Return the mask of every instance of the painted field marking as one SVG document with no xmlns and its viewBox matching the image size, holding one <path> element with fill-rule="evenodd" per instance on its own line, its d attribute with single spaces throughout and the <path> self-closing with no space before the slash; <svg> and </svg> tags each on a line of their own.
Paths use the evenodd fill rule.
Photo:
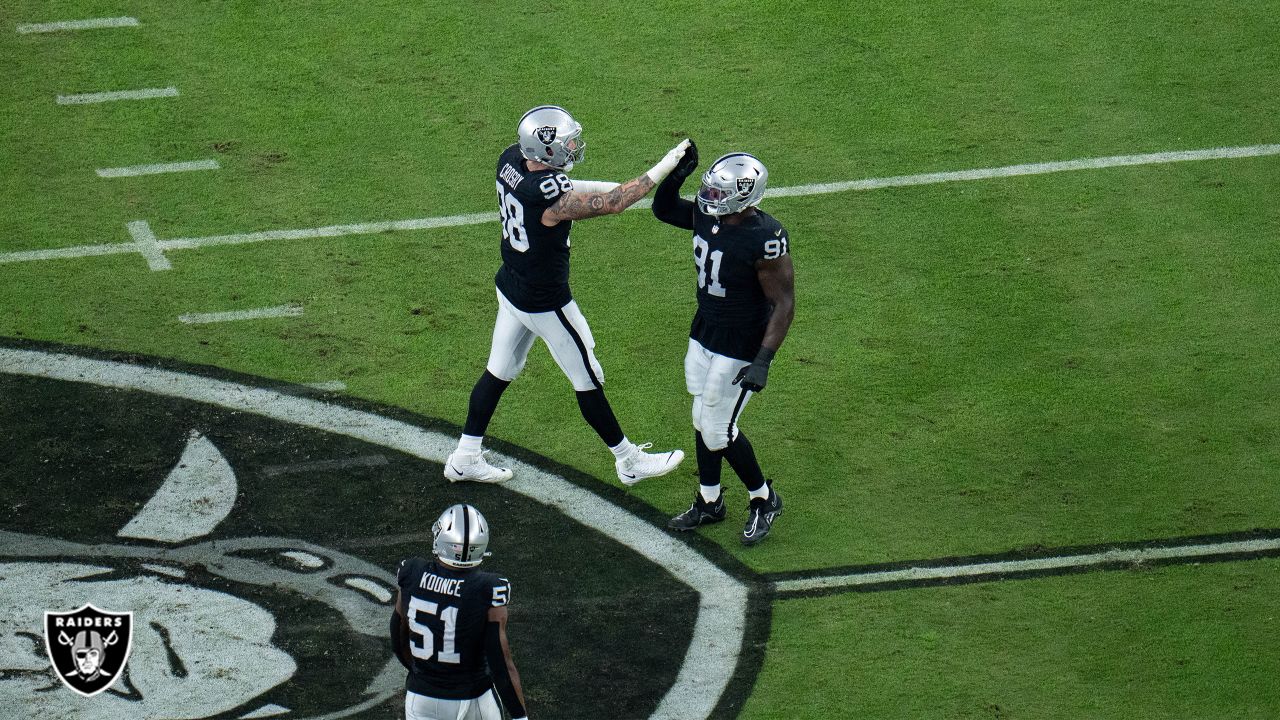
<svg viewBox="0 0 1280 720">
<path fill-rule="evenodd" d="M 309 383 L 304 383 L 305 386 L 322 392 L 346 392 L 347 386 L 343 381 L 328 381 Z"/>
<path fill-rule="evenodd" d="M 221 167 L 216 160 L 209 159 L 207 160 L 154 164 L 112 168 L 102 168 L 95 170 L 98 176 L 104 178 L 110 178 L 129 177 L 158 174 L 210 170 L 216 170 Z"/>
<path fill-rule="evenodd" d="M 777 188 L 767 191 L 766 197 L 788 197 L 911 186 L 1117 167 L 1280 155 L 1280 144 L 1259 145 L 1104 157 L 969 170 L 878 178 Z M 275 241 L 378 234 L 391 232 L 474 225 L 497 221 L 496 211 L 417 219 L 336 225 L 305 229 L 265 231 L 250 233 L 159 240 L 158 245 L 163 251 Z M 138 243 L 110 243 L 50 249 L 0 253 L 0 264 L 140 252 Z M 634 210 L 651 207 L 651 201 L 643 200 L 630 207 Z"/>
<path fill-rule="evenodd" d="M 154 234 L 146 221 L 134 221 L 127 224 L 127 228 L 138 250 L 147 261 L 149 268 L 154 271 L 172 270 L 172 265 L 163 253 Z"/>
<path fill-rule="evenodd" d="M 800 593 L 817 591 L 862 588 L 873 586 L 987 577 L 994 579 L 1007 575 L 1044 573 L 1112 565 L 1130 565 L 1148 562 L 1173 561 L 1280 551 L 1280 538 L 1259 538 L 1247 540 L 1126 549 L 1116 549 L 1093 553 L 1057 556 L 1019 560 L 998 561 L 847 573 L 774 581 L 774 589 L 780 593 Z"/>
<path fill-rule="evenodd" d="M 134 90 L 76 94 L 70 95 L 58 95 L 55 102 L 60 105 L 75 105 L 92 104 L 124 100 L 135 100 L 174 97 L 179 96 L 179 91 L 174 86 L 164 88 L 151 88 Z"/>
<path fill-rule="evenodd" d="M 766 191 L 766 197 L 781 197 L 804 196 L 842 192 L 979 180 L 1118 167 L 1164 164 L 1182 162 L 1259 157 L 1280 154 L 1280 143 L 1239 147 L 1224 147 L 1196 150 L 1102 157 L 946 172 L 930 173 L 829 183 L 824 183 L 778 188 Z"/>
<path fill-rule="evenodd" d="M 386 466 L 389 462 L 388 457 L 378 454 L 371 455 L 279 465 L 263 466 L 260 471 L 266 476 L 271 477 L 288 474 L 337 470 L 353 468 L 364 468 Z"/>
<path fill-rule="evenodd" d="M 301 305 L 286 305 L 260 308 L 247 310 L 207 313 L 194 313 L 181 315 L 178 321 L 188 324 L 204 324 L 233 321 L 281 317 L 295 317 L 303 315 L 304 309 Z"/>
<path fill-rule="evenodd" d="M 101 18 L 71 21 L 21 24 L 17 25 L 16 32 L 20 34 L 45 33 L 64 31 L 127 27 L 136 27 L 140 25 L 139 21 L 132 17 L 115 17 L 113 18 Z"/>
<path fill-rule="evenodd" d="M 517 477 L 501 486 L 561 511 L 564 515 L 613 539 L 668 570 L 671 576 L 699 594 L 699 610 L 678 675 L 649 720 L 702 720 L 710 716 L 733 677 L 747 630 L 748 587 L 690 546 L 604 498 L 522 460 L 495 453 L 494 461 L 512 469 Z M 0 374 L 15 374 L 125 389 L 199 402 L 348 437 L 442 464 L 455 447 L 456 437 L 375 414 L 257 387 L 166 370 L 62 354 L 0 347 Z M 389 696 L 383 694 L 361 709 L 381 703 Z"/>
</svg>

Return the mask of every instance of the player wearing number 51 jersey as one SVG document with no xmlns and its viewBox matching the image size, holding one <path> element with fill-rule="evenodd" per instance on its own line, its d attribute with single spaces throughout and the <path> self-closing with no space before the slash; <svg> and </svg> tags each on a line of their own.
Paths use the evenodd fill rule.
<svg viewBox="0 0 1280 720">
<path fill-rule="evenodd" d="M 573 220 L 621 212 L 641 198 L 675 168 L 689 141 L 682 142 L 646 173 L 623 184 L 571 180 L 565 173 L 583 158 L 582 127 L 563 108 L 542 105 L 527 112 L 518 124 L 518 143 L 504 150 L 497 162 L 496 187 L 500 216 L 502 265 L 495 278 L 499 307 L 486 369 L 472 390 L 466 422 L 458 446 L 445 463 L 444 474 L 451 481 L 503 482 L 513 476 L 511 470 L 490 465 L 482 455 L 481 442 L 504 390 L 520 373 L 535 339 L 541 338 L 573 386 L 582 415 L 612 451 L 618 478 L 627 485 L 672 471 L 684 459 L 682 450 L 648 454 L 649 444 L 637 446 L 626 438 L 603 392 L 604 373 L 593 352 L 594 342 L 586 320 L 572 296 L 569 285 L 570 232 Z"/>
<path fill-rule="evenodd" d="M 519 674 L 512 659 L 506 633 L 511 584 L 503 577 L 476 569 L 488 554 L 489 528 L 483 516 L 472 505 L 456 504 L 445 510 L 433 527 L 433 561 L 417 557 L 402 560 L 397 575 L 398 593 L 391 625 L 392 648 L 407 670 L 405 720 L 501 720 L 502 713 L 494 692 L 512 718 L 527 718 Z"/>
<path fill-rule="evenodd" d="M 692 323 L 685 367 L 687 389 L 693 397 L 692 409 L 700 486 L 690 509 L 669 521 L 671 529 L 686 530 L 725 519 L 726 510 L 720 487 L 721 459 L 726 460 L 749 490 L 750 504 L 741 542 L 751 545 L 765 538 L 782 509 L 782 499 L 763 474 L 750 442 L 736 425 L 750 397 L 764 389 L 770 363 L 787 334 L 794 315 L 794 279 L 787 231 L 776 219 L 756 207 L 764 195 L 768 171 L 755 156 L 733 152 L 716 160 L 703 176 L 696 204 L 679 197 L 679 187 L 697 166 L 697 150 L 692 144 L 673 173 L 658 187 L 653 206 L 654 215 L 662 221 L 693 232 L 693 250 L 697 287 L 697 310 Z"/>
</svg>

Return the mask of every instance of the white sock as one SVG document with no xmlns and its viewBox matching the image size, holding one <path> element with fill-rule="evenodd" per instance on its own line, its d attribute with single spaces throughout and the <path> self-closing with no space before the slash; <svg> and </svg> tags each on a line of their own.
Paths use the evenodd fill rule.
<svg viewBox="0 0 1280 720">
<path fill-rule="evenodd" d="M 699 488 L 699 493 L 705 503 L 715 503 L 719 498 L 721 494 L 721 485 L 718 484 L 714 486 L 700 485 Z"/>
<path fill-rule="evenodd" d="M 767 500 L 770 495 L 770 489 L 767 483 L 766 483 L 756 490 L 750 490 L 749 493 L 750 499 L 765 499 Z"/>
<path fill-rule="evenodd" d="M 473 436 L 462 434 L 459 440 L 457 450 L 462 453 L 468 455 L 480 455 L 483 436 Z"/>
<path fill-rule="evenodd" d="M 624 436 L 623 440 L 617 445 L 609 448 L 617 459 L 623 459 L 631 455 L 635 451 L 636 446 Z"/>
</svg>

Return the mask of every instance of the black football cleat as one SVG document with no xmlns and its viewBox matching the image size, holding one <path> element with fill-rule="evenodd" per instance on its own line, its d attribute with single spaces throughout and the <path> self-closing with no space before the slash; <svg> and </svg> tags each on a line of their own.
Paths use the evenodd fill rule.
<svg viewBox="0 0 1280 720">
<path fill-rule="evenodd" d="M 713 524 L 724 520 L 727 515 L 723 494 L 713 503 L 709 503 L 704 500 L 700 493 L 696 493 L 694 502 L 688 510 L 672 518 L 668 523 L 668 527 L 675 530 L 686 531 L 694 529 L 702 525 Z"/>
<path fill-rule="evenodd" d="M 749 546 L 759 543 L 768 535 L 775 519 L 782 513 L 783 505 L 780 496 L 769 483 L 770 494 L 767 499 L 761 498 L 751 499 L 748 518 L 743 530 L 742 543 Z"/>
</svg>

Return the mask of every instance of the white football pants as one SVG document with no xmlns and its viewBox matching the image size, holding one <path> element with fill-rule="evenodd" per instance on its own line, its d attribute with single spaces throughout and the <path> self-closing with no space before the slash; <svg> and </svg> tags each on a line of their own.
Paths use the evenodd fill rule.
<svg viewBox="0 0 1280 720">
<path fill-rule="evenodd" d="M 405 702 L 405 720 L 502 720 L 502 712 L 492 690 L 474 699 L 462 700 L 441 699 L 426 696 L 407 691 Z"/>
<path fill-rule="evenodd" d="M 554 360 L 571 382 L 576 391 L 588 391 L 603 387 L 604 378 L 603 371 L 593 352 L 595 343 L 586 320 L 574 300 L 554 312 L 528 313 L 515 308 L 499 290 L 497 294 L 499 305 L 487 368 L 489 373 L 504 381 L 513 381 L 524 367 L 528 353 L 535 339 L 540 337 L 547 346 Z"/>
<path fill-rule="evenodd" d="M 711 352 L 691 338 L 685 358 L 685 374 L 687 391 L 693 396 L 692 417 L 694 428 L 700 432 L 707 447 L 714 451 L 723 450 L 737 435 L 736 422 L 752 394 L 737 385 L 732 384 L 739 371 L 751 363 Z"/>
</svg>

